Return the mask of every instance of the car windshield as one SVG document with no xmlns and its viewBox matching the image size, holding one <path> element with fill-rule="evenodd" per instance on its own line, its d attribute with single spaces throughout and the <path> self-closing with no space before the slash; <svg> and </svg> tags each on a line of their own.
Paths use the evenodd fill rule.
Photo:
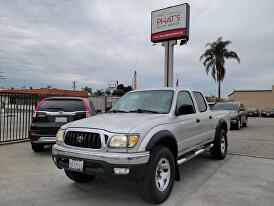
<svg viewBox="0 0 274 206">
<path fill-rule="evenodd" d="M 258 110 L 254 108 L 250 108 L 250 109 L 247 110 L 253 112 L 257 111 Z"/>
<path fill-rule="evenodd" d="M 262 111 L 270 112 L 274 112 L 274 109 L 270 108 L 267 108 Z"/>
<path fill-rule="evenodd" d="M 142 91 L 130 92 L 123 96 L 115 105 L 110 111 L 111 112 L 126 112 L 147 113 L 158 113 L 165 114 L 169 113 L 169 112 L 171 108 L 173 98 L 173 94 L 174 92 L 170 90 L 150 90 L 146 91 Z"/>
<path fill-rule="evenodd" d="M 223 103 L 219 103 L 219 104 L 214 105 L 213 110 L 224 110 L 237 111 L 238 109 L 238 105 L 236 104 Z"/>
<path fill-rule="evenodd" d="M 81 111 L 85 111 L 85 109 L 82 100 L 78 99 L 46 99 L 39 108 L 38 112 L 39 111 L 47 111 L 51 112 L 62 111 L 66 112 Z"/>
</svg>

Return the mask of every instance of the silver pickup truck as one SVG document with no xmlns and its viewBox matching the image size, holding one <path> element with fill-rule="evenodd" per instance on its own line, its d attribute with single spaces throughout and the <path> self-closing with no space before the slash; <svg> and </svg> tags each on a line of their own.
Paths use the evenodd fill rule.
<svg viewBox="0 0 274 206">
<path fill-rule="evenodd" d="M 227 132 L 230 128 L 230 117 L 228 111 L 218 111 L 212 112 L 209 108 L 205 98 L 200 92 L 177 88 L 162 88 L 158 89 L 136 90 L 125 94 L 108 113 L 95 116 L 70 123 L 61 127 L 56 136 L 56 143 L 53 147 L 52 152 L 53 160 L 57 167 L 64 170 L 67 176 L 75 182 L 87 182 L 93 180 L 97 175 L 135 179 L 140 196 L 151 203 L 158 204 L 166 200 L 171 192 L 175 180 L 180 180 L 179 165 L 209 149 L 213 158 L 221 160 L 225 158 L 227 150 Z"/>
</svg>

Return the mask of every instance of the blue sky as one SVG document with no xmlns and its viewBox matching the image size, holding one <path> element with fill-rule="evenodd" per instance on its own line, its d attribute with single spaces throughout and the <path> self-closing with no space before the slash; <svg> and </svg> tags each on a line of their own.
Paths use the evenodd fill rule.
<svg viewBox="0 0 274 206">
<path fill-rule="evenodd" d="M 150 12 L 153 10 L 182 3 L 182 1 L 153 0 L 149 1 L 142 0 L 136 1 L 120 0 L 108 1 L 103 0 L 97 1 L 69 0 L 63 1 L 49 0 L 45 1 L 41 0 L 10 1 L 0 0 L 0 69 L 4 72 L 5 80 L 0 80 L 0 87 L 14 87 L 31 86 L 38 88 L 50 85 L 60 88 L 72 89 L 72 81 L 76 80 L 78 89 L 87 85 L 95 90 L 107 87 L 107 80 L 116 80 L 125 84 L 130 84 L 136 62 L 136 68 L 138 75 L 138 84 L 140 88 L 155 87 L 163 86 L 164 62 L 164 48 L 159 44 L 154 46 L 150 41 Z M 232 44 L 230 48 L 238 53 L 241 59 L 241 65 L 232 60 L 226 63 L 227 72 L 226 77 L 222 85 L 222 96 L 226 96 L 235 89 L 270 89 L 274 81 L 274 21 L 274 2 L 270 0 L 259 1 L 235 0 L 222 1 L 218 0 L 194 0 L 189 2 L 191 11 L 190 28 L 190 40 L 186 46 L 176 46 L 174 64 L 175 82 L 178 75 L 180 85 L 203 91 L 207 95 L 216 94 L 216 85 L 211 76 L 207 76 L 199 57 L 203 51 L 207 42 L 211 42 L 221 36 L 226 40 L 231 40 Z"/>
</svg>

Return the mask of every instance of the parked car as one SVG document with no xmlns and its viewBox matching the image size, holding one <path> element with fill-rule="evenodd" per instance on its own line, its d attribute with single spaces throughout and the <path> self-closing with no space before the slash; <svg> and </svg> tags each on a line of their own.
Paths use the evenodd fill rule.
<svg viewBox="0 0 274 206">
<path fill-rule="evenodd" d="M 261 111 L 261 116 L 264 117 L 274 117 L 274 109 L 272 108 L 267 108 L 262 110 Z"/>
<path fill-rule="evenodd" d="M 260 113 L 258 109 L 254 108 L 249 108 L 248 110 L 247 108 L 247 113 L 248 117 L 259 117 L 260 115 Z"/>
<path fill-rule="evenodd" d="M 225 102 L 221 103 L 217 103 L 213 108 L 213 110 L 228 110 L 230 113 L 231 123 L 231 127 L 233 127 L 237 129 L 238 130 L 240 130 L 241 127 L 247 127 L 248 123 L 248 117 L 247 112 L 244 105 L 242 103 L 236 102 Z"/>
<path fill-rule="evenodd" d="M 52 150 L 53 161 L 59 169 L 64 169 L 67 177 L 76 182 L 87 182 L 93 180 L 98 175 L 108 176 L 112 178 L 119 177 L 134 179 L 141 197 L 150 202 L 158 204 L 164 202 L 168 197 L 173 187 L 174 180 L 180 180 L 179 165 L 198 155 L 206 150 L 210 149 L 212 157 L 220 160 L 225 158 L 227 151 L 227 132 L 230 127 L 230 121 L 229 112 L 225 111 L 211 112 L 204 97 L 200 92 L 176 88 L 166 88 L 164 89 L 136 90 L 129 92 L 122 97 L 108 113 L 70 123 L 61 127 L 56 136 L 57 141 Z"/>
<path fill-rule="evenodd" d="M 53 97 L 51 98 L 46 98 L 39 102 L 33 114 L 32 121 L 29 132 L 29 136 L 32 148 L 36 152 L 40 152 L 44 150 L 45 145 L 55 144 L 56 140 L 56 134 L 62 125 L 66 124 L 70 122 L 92 116 L 96 114 L 94 106 L 90 98 L 64 97 Z"/>
<path fill-rule="evenodd" d="M 213 108 L 216 103 L 217 102 L 208 102 L 208 103 L 210 110 L 213 110 Z"/>
</svg>

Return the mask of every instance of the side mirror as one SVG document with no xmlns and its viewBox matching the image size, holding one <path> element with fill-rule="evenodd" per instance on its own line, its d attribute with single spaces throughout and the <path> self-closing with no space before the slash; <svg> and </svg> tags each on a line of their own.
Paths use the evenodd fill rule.
<svg viewBox="0 0 274 206">
<path fill-rule="evenodd" d="M 110 111 L 112 107 L 111 105 L 107 106 L 106 105 L 105 112 L 106 112 Z"/>
<path fill-rule="evenodd" d="M 182 115 L 191 114 L 195 113 L 194 109 L 192 105 L 181 105 L 176 112 L 176 114 L 177 116 Z"/>
<path fill-rule="evenodd" d="M 97 109 L 96 112 L 97 113 L 102 113 L 102 110 L 101 109 Z"/>
</svg>

